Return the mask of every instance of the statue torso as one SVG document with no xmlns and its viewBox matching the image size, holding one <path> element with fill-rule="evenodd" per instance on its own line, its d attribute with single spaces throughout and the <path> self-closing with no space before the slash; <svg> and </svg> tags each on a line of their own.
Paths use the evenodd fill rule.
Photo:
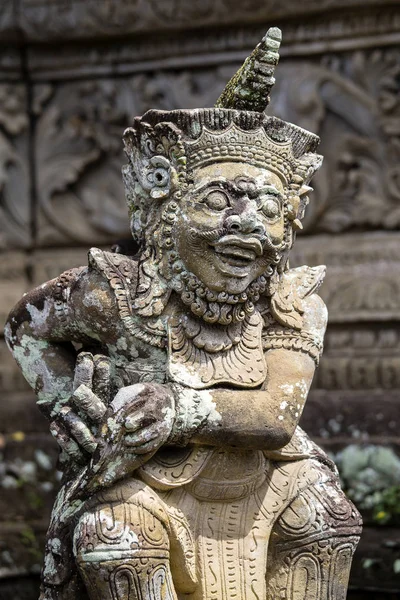
<svg viewBox="0 0 400 600">
<path fill-rule="evenodd" d="M 100 339 L 115 366 L 116 388 L 146 381 L 164 382 L 171 381 L 195 389 L 204 389 L 217 385 L 245 389 L 259 387 L 267 377 L 264 353 L 271 348 L 282 348 L 307 352 L 317 363 L 322 347 L 322 341 L 301 330 L 301 303 L 303 298 L 313 293 L 322 281 L 324 269 L 320 267 L 292 269 L 284 275 L 272 300 L 262 297 L 252 313 L 246 314 L 243 320 L 225 325 L 209 323 L 196 316 L 175 296 L 171 296 L 165 309 L 160 315 L 144 317 L 134 308 L 138 293 L 138 261 L 130 257 L 92 249 L 89 255 L 89 271 L 94 270 L 102 279 L 116 306 L 113 317 L 100 328 Z"/>
<path fill-rule="evenodd" d="M 160 317 L 144 318 L 133 311 L 137 285 L 137 262 L 129 257 L 104 252 L 94 249 L 91 253 L 91 265 L 107 279 L 116 301 L 119 321 L 110 323 L 115 335 L 110 343 L 106 332 L 103 341 L 115 367 L 115 387 L 119 388 L 141 382 L 153 381 L 159 383 L 171 381 L 196 389 L 202 389 L 221 384 L 237 387 L 250 388 L 260 386 L 266 378 L 266 368 L 264 358 L 262 336 L 264 321 L 260 311 L 247 315 L 244 320 L 224 326 L 206 323 L 194 315 L 176 299 L 171 299 L 165 312 Z"/>
<path fill-rule="evenodd" d="M 112 343 L 104 342 L 114 367 L 114 390 L 141 382 L 173 383 L 196 389 L 203 389 L 221 384 L 238 389 L 253 388 L 262 385 L 267 375 L 263 349 L 268 348 L 268 332 L 271 325 L 271 317 L 263 305 L 242 321 L 226 326 L 208 324 L 195 317 L 177 300 L 172 299 L 162 317 L 144 318 L 136 314 L 133 308 L 137 290 L 138 264 L 133 258 L 92 249 L 89 258 L 89 266 L 102 275 L 109 285 L 118 309 L 118 320 L 109 324 L 114 332 Z M 241 485 L 237 486 L 239 480 L 248 476 L 248 456 L 242 457 L 243 452 L 236 449 L 221 449 L 217 451 L 206 447 L 162 448 L 140 471 L 142 478 L 154 487 L 165 490 L 196 482 L 197 493 L 203 495 L 210 482 L 224 481 L 224 495 L 229 487 L 230 472 L 235 494 L 240 493 Z M 306 457 L 310 451 L 309 444 L 300 430 L 288 446 L 276 453 L 272 453 L 274 458 L 287 460 Z M 265 473 L 265 461 L 269 459 L 269 454 L 261 451 L 251 451 L 258 466 L 254 473 Z M 264 478 L 256 476 L 254 486 Z M 273 322 L 275 329 L 282 330 L 278 323 Z"/>
</svg>

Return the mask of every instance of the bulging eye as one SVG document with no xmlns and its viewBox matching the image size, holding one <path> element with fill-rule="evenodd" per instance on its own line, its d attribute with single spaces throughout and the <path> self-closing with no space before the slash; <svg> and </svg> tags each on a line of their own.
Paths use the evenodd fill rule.
<svg viewBox="0 0 400 600">
<path fill-rule="evenodd" d="M 211 210 L 220 211 L 225 209 L 229 205 L 229 201 L 227 195 L 223 191 L 217 190 L 213 190 L 204 198 L 204 202 Z"/>
<path fill-rule="evenodd" d="M 280 209 L 280 204 L 279 200 L 269 196 L 262 201 L 261 208 L 262 211 L 266 217 L 271 219 L 275 219 L 279 216 L 281 208 Z"/>
</svg>

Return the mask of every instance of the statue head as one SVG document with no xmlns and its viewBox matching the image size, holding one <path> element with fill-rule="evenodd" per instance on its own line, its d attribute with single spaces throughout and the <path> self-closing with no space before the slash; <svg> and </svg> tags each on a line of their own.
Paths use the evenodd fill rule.
<svg viewBox="0 0 400 600">
<path fill-rule="evenodd" d="M 315 152 L 319 139 L 316 135 L 260 111 L 259 86 L 247 102 L 250 110 L 245 107 L 246 78 L 251 70 L 247 67 L 240 81 L 231 80 L 215 108 L 166 111 L 150 110 L 124 132 L 124 142 L 129 161 L 123 172 L 131 218 L 132 234 L 142 247 L 141 279 L 139 288 L 137 309 L 147 316 L 161 313 L 172 289 L 179 293 L 182 299 L 195 313 L 207 320 L 223 323 L 242 318 L 245 311 L 249 311 L 268 286 L 269 279 L 285 270 L 295 231 L 301 227 L 301 222 L 308 199 L 309 181 L 323 160 Z M 271 41 L 270 29 L 263 41 L 267 46 Z M 230 103 L 241 108 L 224 107 Z M 271 49 L 267 58 L 271 63 Z"/>
</svg>

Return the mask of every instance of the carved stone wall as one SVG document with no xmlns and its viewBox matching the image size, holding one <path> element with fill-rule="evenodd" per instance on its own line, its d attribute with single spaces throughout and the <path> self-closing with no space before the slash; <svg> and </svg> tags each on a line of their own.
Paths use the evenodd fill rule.
<svg viewBox="0 0 400 600">
<path fill-rule="evenodd" d="M 315 181 L 315 191 L 292 263 L 328 264 L 328 274 L 321 292 L 331 313 L 325 351 L 301 424 L 333 454 L 354 445 L 388 446 L 400 454 L 398 405 L 400 385 L 400 165 L 400 7 L 397 0 L 307 0 L 303 3 L 253 0 L 152 1 L 139 0 L 0 0 L 0 323 L 24 291 L 84 262 L 89 245 L 107 246 L 129 235 L 120 170 L 124 161 L 120 136 L 133 117 L 151 107 L 160 109 L 211 106 L 234 71 L 271 24 L 283 29 L 282 57 L 269 111 L 321 135 L 325 162 Z M 0 595 L 13 588 L 12 597 L 34 598 L 44 533 L 57 481 L 54 471 L 57 453 L 29 390 L 0 339 Z M 392 526 L 379 529 L 373 523 L 366 529 L 354 563 L 352 584 L 366 598 L 379 598 L 373 587 L 388 591 L 400 588 L 400 532 Z"/>
</svg>

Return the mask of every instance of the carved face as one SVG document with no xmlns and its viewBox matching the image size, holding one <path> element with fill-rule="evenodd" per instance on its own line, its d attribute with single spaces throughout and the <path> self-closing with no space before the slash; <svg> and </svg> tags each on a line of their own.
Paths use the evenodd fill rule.
<svg viewBox="0 0 400 600">
<path fill-rule="evenodd" d="M 226 162 L 213 164 L 194 171 L 193 183 L 185 197 L 181 201 L 175 232 L 177 249 L 187 269 L 198 277 L 203 284 L 213 291 L 237 294 L 244 292 L 251 282 L 264 273 L 272 262 L 284 238 L 284 222 L 283 207 L 284 185 L 277 175 L 267 170 L 243 163 Z"/>
</svg>

